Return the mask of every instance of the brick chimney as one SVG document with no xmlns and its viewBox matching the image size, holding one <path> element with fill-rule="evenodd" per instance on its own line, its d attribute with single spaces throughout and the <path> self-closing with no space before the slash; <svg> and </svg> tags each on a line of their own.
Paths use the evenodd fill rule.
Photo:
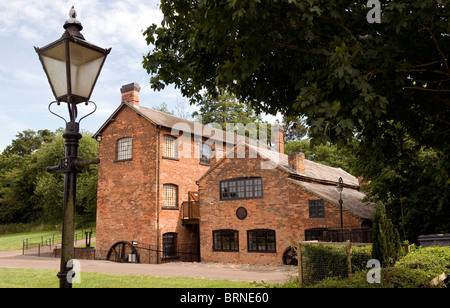
<svg viewBox="0 0 450 308">
<path fill-rule="evenodd" d="M 282 154 L 284 154 L 284 135 L 283 137 L 284 130 L 283 126 L 278 125 L 274 125 L 273 127 L 275 135 L 275 150 Z"/>
<path fill-rule="evenodd" d="M 296 170 L 297 173 L 305 175 L 305 154 L 300 152 L 292 152 L 288 157 L 288 161 L 289 167 L 295 170 Z"/>
<path fill-rule="evenodd" d="M 131 103 L 136 106 L 139 106 L 139 93 L 141 88 L 139 84 L 135 83 L 131 83 L 121 87 L 122 98 L 122 102 L 127 102 Z"/>
</svg>

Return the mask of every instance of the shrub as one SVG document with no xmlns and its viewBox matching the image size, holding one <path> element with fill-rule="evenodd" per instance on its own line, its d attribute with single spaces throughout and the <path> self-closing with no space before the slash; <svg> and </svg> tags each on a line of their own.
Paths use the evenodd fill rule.
<svg viewBox="0 0 450 308">
<path fill-rule="evenodd" d="M 347 277 L 348 273 L 348 267 L 345 246 L 308 245 L 304 245 L 302 250 L 303 270 L 303 281 L 306 283 L 312 283 L 316 281 L 324 279 L 330 276 Z"/>
<path fill-rule="evenodd" d="M 442 288 L 447 286 L 443 283 L 433 286 L 430 283 L 433 279 L 444 272 L 450 275 L 450 247 L 428 247 L 414 249 L 400 260 L 396 262 L 394 266 L 381 269 L 381 283 L 369 284 L 366 279 L 367 270 L 355 272 L 350 279 L 341 279 L 337 277 L 327 278 L 313 285 L 309 285 L 309 287 L 328 288 L 426 288 L 435 287 Z"/>
<path fill-rule="evenodd" d="M 379 260 L 381 264 L 385 267 L 393 265 L 398 260 L 402 253 L 400 238 L 398 231 L 393 228 L 393 224 L 387 216 L 385 206 L 382 204 L 378 204 L 373 220 L 372 231 L 372 258 Z"/>
<path fill-rule="evenodd" d="M 367 262 L 371 259 L 373 258 L 371 257 L 372 251 L 372 247 L 370 246 L 352 246 L 351 262 L 352 266 L 352 273 L 354 273 L 360 271 L 364 271 L 366 270 Z"/>
</svg>

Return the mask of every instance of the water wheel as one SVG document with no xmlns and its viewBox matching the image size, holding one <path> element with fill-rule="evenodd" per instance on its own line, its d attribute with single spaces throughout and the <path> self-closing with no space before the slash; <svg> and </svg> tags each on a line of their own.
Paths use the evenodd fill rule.
<svg viewBox="0 0 450 308">
<path fill-rule="evenodd" d="M 115 243 L 109 250 L 107 256 L 107 260 L 122 263 L 132 262 L 135 263 L 139 263 L 139 255 L 135 247 L 129 242 L 123 241 L 122 241 Z M 129 256 L 132 255 L 131 257 Z"/>
<path fill-rule="evenodd" d="M 294 248 L 293 247 L 289 247 L 285 249 L 285 250 L 282 257 L 283 263 L 283 264 L 288 265 L 298 265 L 298 261 L 296 257 L 296 253 Z"/>
</svg>

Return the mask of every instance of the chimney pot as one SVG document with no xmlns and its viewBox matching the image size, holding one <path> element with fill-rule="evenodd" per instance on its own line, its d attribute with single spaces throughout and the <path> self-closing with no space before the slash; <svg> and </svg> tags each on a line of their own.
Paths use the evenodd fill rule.
<svg viewBox="0 0 450 308">
<path fill-rule="evenodd" d="M 139 93 L 141 89 L 140 85 L 136 83 L 131 83 L 121 87 L 122 98 L 122 102 L 127 102 L 131 103 L 136 106 L 139 106 Z"/>
<path fill-rule="evenodd" d="M 292 152 L 288 157 L 288 163 L 290 168 L 294 169 L 297 173 L 305 175 L 305 154 L 300 152 Z"/>
</svg>

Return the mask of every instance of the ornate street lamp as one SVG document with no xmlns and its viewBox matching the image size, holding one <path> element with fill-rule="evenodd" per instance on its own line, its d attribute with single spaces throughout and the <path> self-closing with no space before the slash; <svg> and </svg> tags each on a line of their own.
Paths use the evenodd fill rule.
<svg viewBox="0 0 450 308">
<path fill-rule="evenodd" d="M 338 180 L 337 189 L 340 193 L 339 206 L 340 204 L 340 216 L 341 234 L 342 239 L 343 237 L 343 206 L 342 193 L 344 186 L 343 180 L 341 176 Z"/>
<path fill-rule="evenodd" d="M 74 219 L 76 195 L 76 181 L 77 173 L 81 172 L 84 166 L 100 163 L 98 158 L 86 161 L 78 158 L 78 151 L 79 141 L 82 137 L 79 131 L 79 124 L 81 120 L 96 111 L 97 105 L 89 100 L 105 60 L 111 49 L 104 49 L 87 42 L 80 32 L 83 28 L 80 22 L 76 19 L 77 14 L 73 6 L 69 13 L 69 18 L 64 25 L 65 31 L 61 38 L 42 48 L 35 48 L 47 77 L 56 100 L 49 105 L 49 111 L 62 119 L 66 122 L 66 130 L 63 136 L 65 140 L 65 157 L 61 159 L 59 165 L 51 167 L 47 167 L 47 171 L 59 171 L 65 174 L 62 239 L 60 271 L 57 276 L 60 280 L 60 288 L 72 288 L 72 260 L 74 256 Z M 52 111 L 51 107 L 55 103 L 59 106 L 62 102 L 67 104 L 69 113 L 69 121 Z M 77 121 L 78 112 L 76 107 L 80 103 L 91 104 L 95 107 L 93 111 Z"/>
</svg>

